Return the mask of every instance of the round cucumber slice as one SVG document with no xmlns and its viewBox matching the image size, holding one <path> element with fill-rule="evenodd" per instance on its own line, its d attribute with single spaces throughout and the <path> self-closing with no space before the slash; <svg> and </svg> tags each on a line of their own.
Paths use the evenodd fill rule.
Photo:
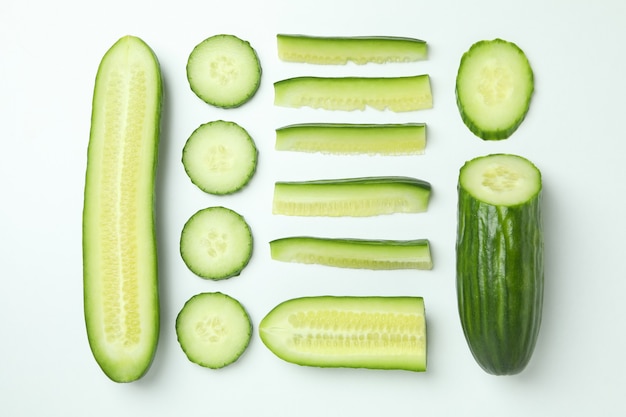
<svg viewBox="0 0 626 417">
<path fill-rule="evenodd" d="M 239 275 L 248 263 L 252 254 L 252 235 L 250 227 L 242 216 L 234 211 L 224 207 L 217 206 L 203 209 L 197 212 L 187 221 L 182 230 L 180 242 L 180 251 L 184 262 L 192 272 L 202 278 L 216 280 L 224 279 Z"/>
<path fill-rule="evenodd" d="M 196 46 L 190 54 L 186 68 L 188 81 L 193 92 L 201 99 L 211 105 L 222 108 L 232 108 L 241 106 L 254 96 L 260 85 L 262 71 L 260 62 L 256 52 L 249 42 L 232 35 L 222 34 L 207 38 Z"/>
<path fill-rule="evenodd" d="M 190 361 L 204 367 L 215 369 L 222 368 L 237 361 L 246 349 L 251 338 L 252 326 L 250 318 L 244 307 L 238 300 L 219 292 L 208 292 L 198 294 L 190 298 L 185 304 L 177 316 L 175 327 L 178 341 L 184 353 Z"/>
<path fill-rule="evenodd" d="M 202 190 L 208 193 L 218 195 L 231 194 L 243 188 L 250 180 L 256 171 L 258 152 L 254 141 L 245 129 L 233 122 L 218 120 L 201 125 L 195 130 L 187 141 L 183 149 L 182 163 L 191 181 Z"/>
<path fill-rule="evenodd" d="M 462 119 L 471 132 L 485 140 L 499 140 L 508 138 L 518 129 L 528 112 L 534 89 L 534 75 L 526 55 L 516 44 L 500 39 L 478 41 L 462 56 L 456 80 L 456 95 L 458 108 Z"/>
</svg>

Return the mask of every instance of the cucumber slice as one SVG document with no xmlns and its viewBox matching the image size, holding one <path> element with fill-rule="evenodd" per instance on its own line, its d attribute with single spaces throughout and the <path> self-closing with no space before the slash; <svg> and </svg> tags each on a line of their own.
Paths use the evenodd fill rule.
<svg viewBox="0 0 626 417">
<path fill-rule="evenodd" d="M 84 195 L 83 222 L 83 264 L 84 310 L 88 340 L 95 359 L 106 375 L 115 382 L 128 382 L 137 380 L 146 373 L 153 359 L 159 333 L 159 305 L 156 239 L 154 217 L 154 193 L 161 111 L 162 86 L 160 67 L 155 54 L 145 42 L 135 36 L 126 36 L 119 39 L 105 54 L 99 66 L 95 82 Z"/>
<path fill-rule="evenodd" d="M 516 44 L 500 39 L 474 43 L 461 59 L 456 81 L 456 96 L 458 108 L 462 119 L 471 132 L 485 140 L 501 140 L 510 137 L 519 127 L 527 115 L 534 90 L 534 75 L 526 55 Z"/>
<path fill-rule="evenodd" d="M 203 209 L 198 211 L 187 221 L 182 230 L 180 242 L 180 250 L 183 261 L 192 272 L 204 279 L 219 280 L 239 275 L 248 263 L 252 255 L 253 241 L 251 230 L 243 216 L 228 208 L 217 206 Z"/>
<path fill-rule="evenodd" d="M 424 303 L 422 297 L 351 297 L 319 296 L 292 299 L 279 304 L 262 319 L 259 326 L 260 337 L 269 350 L 282 360 L 303 366 L 409 370 L 414 371 L 425 371 L 427 362 L 426 325 Z"/>
<path fill-rule="evenodd" d="M 427 58 L 428 47 L 426 41 L 405 37 L 379 36 L 331 37 L 310 36 L 297 34 L 277 34 L 277 41 L 278 56 L 281 60 L 289 62 L 329 65 L 346 64 L 350 61 L 360 65 L 368 63 L 409 62 L 423 60 Z"/>
<path fill-rule="evenodd" d="M 275 97 L 274 104 L 278 106 L 297 108 L 308 106 L 316 109 L 353 111 L 354 110 L 365 110 L 368 106 L 381 111 L 388 109 L 394 112 L 405 112 L 432 108 L 433 104 L 429 75 L 400 77 L 316 77 L 308 76 L 285 79 L 274 83 Z"/>
<path fill-rule="evenodd" d="M 285 126 L 276 130 L 276 138 L 275 149 L 282 151 L 315 152 L 340 155 L 376 154 L 383 155 L 404 155 L 423 154 L 426 146 L 426 125 L 422 123 L 388 124 L 355 124 L 333 123 L 308 123 Z"/>
<path fill-rule="evenodd" d="M 202 190 L 208 193 L 218 195 L 231 194 L 240 190 L 250 181 L 256 171 L 258 152 L 254 141 L 245 129 L 234 122 L 218 120 L 201 125 L 195 130 L 187 141 L 183 149 L 182 163 L 191 181 Z"/>
<path fill-rule="evenodd" d="M 542 313 L 544 279 L 543 260 L 543 232 L 541 202 L 542 184 L 540 171 L 528 160 L 519 156 L 504 154 L 493 154 L 468 161 L 460 170 L 458 191 L 459 195 L 457 243 L 457 287 L 458 305 L 462 326 L 470 349 L 478 364 L 488 373 L 498 375 L 516 374 L 522 371 L 530 360 L 538 337 Z"/>
<path fill-rule="evenodd" d="M 432 269 L 432 262 L 429 241 L 425 239 L 411 240 L 373 240 L 359 239 L 325 238 L 304 236 L 277 239 L 270 242 L 271 257 L 275 260 L 308 264 L 317 264 L 345 268 L 381 270 L 410 269 Z"/>
<path fill-rule="evenodd" d="M 273 201 L 273 214 L 296 216 L 329 216 L 333 217 L 342 216 L 362 217 L 396 213 L 417 213 L 426 211 L 429 203 L 431 188 L 429 183 L 415 178 L 393 176 L 389 177 L 368 177 L 341 179 L 283 182 L 275 182 Z"/>
<path fill-rule="evenodd" d="M 256 93 L 260 85 L 262 70 L 260 62 L 256 52 L 249 42 L 228 34 L 221 34 L 207 38 L 196 46 L 190 54 L 186 68 L 188 81 L 193 92 L 201 99 L 211 105 L 222 108 L 233 108 L 238 107 L 249 101 Z"/>
<path fill-rule="evenodd" d="M 247 348 L 251 339 L 252 325 L 248 313 L 239 301 L 227 295 L 217 292 L 208 292 L 195 295 L 186 302 L 177 317 L 175 326 L 178 342 L 189 361 L 204 367 L 214 369 L 222 368 L 237 361 Z"/>
</svg>

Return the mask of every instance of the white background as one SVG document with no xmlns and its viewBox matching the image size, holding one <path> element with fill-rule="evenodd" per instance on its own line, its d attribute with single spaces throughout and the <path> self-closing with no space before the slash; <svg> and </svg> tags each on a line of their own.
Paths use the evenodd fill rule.
<svg viewBox="0 0 626 417">
<path fill-rule="evenodd" d="M 626 413 L 623 397 L 626 388 L 624 294 L 626 288 L 624 190 L 626 63 L 624 56 L 626 3 L 617 0 L 437 1 L 364 0 L 268 1 L 109 1 L 105 2 L 5 0 L 0 6 L 0 416 L 283 416 L 472 415 L 541 416 L 570 415 L 618 416 Z M 115 384 L 106 378 L 91 356 L 85 333 L 82 307 L 81 212 L 94 78 L 101 56 L 117 39 L 127 33 L 142 37 L 160 58 L 165 85 L 157 199 L 162 319 L 161 339 L 153 365 L 143 380 L 129 384 Z M 531 159 L 543 172 L 546 251 L 545 309 L 540 337 L 531 363 L 521 375 L 494 378 L 482 371 L 470 356 L 456 312 L 454 257 L 457 173 L 465 159 L 493 152 L 513 152 Z M 237 363 L 216 372 L 189 363 L 177 344 L 173 326 L 176 314 L 188 298 L 201 291 L 222 291 L 237 298 L 247 307 L 255 326 L 273 306 L 288 298 L 306 295 L 422 295 L 426 301 L 429 344 L 428 371 L 422 372 L 304 368 L 281 361 L 265 348 L 255 331 L 249 348 Z M 536 92 L 526 121 L 510 140 L 485 143 L 472 135 L 461 122 L 454 100 L 454 82 L 460 56 L 473 42 L 498 37 L 516 42 L 527 54 L 536 74 Z M 302 219 L 271 216 L 272 184 L 278 180 L 364 175 L 410 175 L 432 182 L 433 196 L 428 213 L 359 219 Z M 370 111 L 345 113 L 274 108 L 272 83 L 287 76 L 323 74 L 397 75 L 430 73 L 434 97 L 434 109 L 404 114 Z M 431 271 L 354 271 L 274 262 L 269 258 L 269 240 L 295 234 L 384 238 L 430 238 L 436 267 Z M 284 124 L 308 121 L 385 122 L 428 122 L 428 153 L 411 157 L 336 157 L 274 152 L 274 129 Z M 238 122 L 252 133 L 261 154 L 257 174 L 245 190 L 231 197 L 210 197 L 193 187 L 179 162 L 184 141 L 199 124 L 219 118 Z M 189 51 L 205 37 L 226 32 L 250 41 L 260 56 L 264 70 L 261 88 L 253 100 L 237 110 L 219 110 L 202 103 L 189 89 L 184 72 Z M 241 275 L 225 282 L 207 282 L 188 272 L 178 253 L 179 232 L 194 211 L 212 205 L 225 205 L 244 215 L 255 232 L 254 258 Z M 421 63 L 323 68 L 278 62 L 274 35 L 280 32 L 325 35 L 395 35 L 422 38 L 430 43 L 430 59 Z"/>
</svg>

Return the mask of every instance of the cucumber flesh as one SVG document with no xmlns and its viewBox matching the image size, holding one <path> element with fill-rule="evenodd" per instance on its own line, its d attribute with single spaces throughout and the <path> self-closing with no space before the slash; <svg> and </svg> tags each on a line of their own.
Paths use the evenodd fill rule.
<svg viewBox="0 0 626 417">
<path fill-rule="evenodd" d="M 160 67 L 156 57 L 148 45 L 136 36 L 126 36 L 119 39 L 105 54 L 98 69 L 94 91 L 84 197 L 83 220 L 83 264 L 84 310 L 88 340 L 96 361 L 110 379 L 117 382 L 130 382 L 140 378 L 148 371 L 156 349 L 160 326 L 156 241 L 154 217 L 154 190 L 160 126 L 162 87 Z"/>
<path fill-rule="evenodd" d="M 188 81 L 193 92 L 201 99 L 211 105 L 222 108 L 233 108 L 238 107 L 246 103 L 256 94 L 261 82 L 262 69 L 257 53 L 250 43 L 233 35 L 225 34 L 219 34 L 208 38 L 195 46 L 189 56 L 186 69 Z"/>
<path fill-rule="evenodd" d="M 307 76 L 285 79 L 274 83 L 275 96 L 274 105 L 292 108 L 309 107 L 317 109 L 350 111 L 359 110 L 364 110 L 369 107 L 382 111 L 387 109 L 394 112 L 406 112 L 432 108 L 433 102 L 429 75 L 424 75 L 399 77 L 319 77 Z"/>
<path fill-rule="evenodd" d="M 461 117 L 468 128 L 477 136 L 485 140 L 501 140 L 510 137 L 519 127 L 527 115 L 534 90 L 534 75 L 526 55 L 516 44 L 500 39 L 478 41 L 464 54 L 461 60 L 456 80 L 456 98 Z"/>
<path fill-rule="evenodd" d="M 251 179 L 256 171 L 258 152 L 254 141 L 245 129 L 234 122 L 218 120 L 201 125 L 195 130 L 187 141 L 183 149 L 182 162 L 186 172 L 193 183 L 205 192 L 217 195 L 232 194 L 242 189 Z"/>
<path fill-rule="evenodd" d="M 181 233 L 180 250 L 183 260 L 189 269 L 203 279 L 219 280 L 238 276 L 247 265 L 252 255 L 253 241 L 250 227 L 242 216 L 233 210 L 220 206 L 204 208 L 195 213 L 185 224 Z"/>
<path fill-rule="evenodd" d="M 325 37 L 294 34 L 277 34 L 277 41 L 278 56 L 282 60 L 288 62 L 305 63 L 327 65 L 339 65 L 346 64 L 350 61 L 360 65 L 368 63 L 411 62 L 427 59 L 428 46 L 426 42 L 418 39 L 403 37 L 377 36 L 333 37 Z"/>
<path fill-rule="evenodd" d="M 270 242 L 271 256 L 274 260 L 307 264 L 317 264 L 344 268 L 382 270 L 411 269 L 432 269 L 432 262 L 429 241 L 425 239 L 409 240 L 380 240 L 328 238 L 305 236 L 279 238 Z"/>
<path fill-rule="evenodd" d="M 248 313 L 239 301 L 225 294 L 218 292 L 208 292 L 195 295 L 187 301 L 177 316 L 175 325 L 178 342 L 189 361 L 204 367 L 214 369 L 222 368 L 237 361 L 247 348 L 251 339 L 252 325 Z"/>
<path fill-rule="evenodd" d="M 266 347 L 282 360 L 303 366 L 409 370 L 418 372 L 426 370 L 427 354 L 426 325 L 424 303 L 422 297 L 353 297 L 319 296 L 292 299 L 279 304 L 264 317 L 259 325 L 259 334 Z"/>
<path fill-rule="evenodd" d="M 543 229 L 541 203 L 542 183 L 540 171 L 528 160 L 520 156 L 507 154 L 494 154 L 469 160 L 461 169 L 459 176 L 458 198 L 457 263 L 457 288 L 458 306 L 462 327 L 470 349 L 477 362 L 486 372 L 496 375 L 510 375 L 520 373 L 530 361 L 538 336 L 542 314 L 544 278 Z"/>
<path fill-rule="evenodd" d="M 428 182 L 410 177 L 370 177 L 284 182 L 275 182 L 273 201 L 273 214 L 296 216 L 325 216 L 336 217 L 341 216 L 362 217 L 396 213 L 419 213 L 427 210 L 431 191 L 431 187 Z"/>
<path fill-rule="evenodd" d="M 388 124 L 356 124 L 334 123 L 306 123 L 281 127 L 276 130 L 276 138 L 275 149 L 282 151 L 292 151 L 344 155 L 372 154 L 385 155 L 415 155 L 424 153 L 426 144 L 426 125 L 422 123 Z"/>
</svg>

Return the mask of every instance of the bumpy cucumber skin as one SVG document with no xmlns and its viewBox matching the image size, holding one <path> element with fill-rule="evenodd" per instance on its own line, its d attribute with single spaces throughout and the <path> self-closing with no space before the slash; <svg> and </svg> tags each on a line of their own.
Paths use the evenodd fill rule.
<svg viewBox="0 0 626 417">
<path fill-rule="evenodd" d="M 485 40 L 479 41 L 472 45 L 469 50 L 464 53 L 461 59 L 455 85 L 456 101 L 459 112 L 463 122 L 472 133 L 483 140 L 499 140 L 508 139 L 520 126 L 527 116 L 534 91 L 534 74 L 522 49 L 514 43 L 497 38 L 492 40 Z M 487 44 L 497 44 L 500 43 L 506 44 L 518 50 L 521 56 L 526 60 L 529 69 L 528 76 L 528 82 L 530 86 L 530 90 L 521 93 L 528 96 L 525 108 L 519 115 L 517 119 L 511 121 L 511 124 L 507 127 L 502 129 L 490 130 L 485 129 L 475 122 L 474 118 L 466 111 L 465 106 L 459 92 L 460 87 L 459 83 L 461 71 L 466 61 L 472 58 L 472 52 L 476 49 Z"/>
<path fill-rule="evenodd" d="M 98 69 L 93 97 L 91 123 L 84 194 L 83 221 L 83 287 L 84 311 L 87 334 L 90 347 L 96 361 L 106 376 L 114 382 L 125 383 L 136 381 L 145 375 L 152 364 L 158 343 L 160 324 L 157 247 L 155 224 L 154 190 L 158 156 L 162 99 L 162 82 L 160 65 L 154 52 L 142 39 L 128 35 L 119 39 L 105 54 Z M 144 151 L 142 157 L 149 155 L 150 160 L 143 165 L 146 180 L 136 186 L 147 196 L 136 214 L 144 220 L 144 234 L 137 237 L 137 243 L 146 256 L 140 260 L 128 260 L 142 270 L 144 275 L 138 277 L 137 287 L 141 287 L 144 316 L 140 317 L 144 334 L 140 334 L 142 348 L 138 349 L 132 347 L 121 353 L 111 354 L 104 338 L 104 323 L 99 320 L 103 314 L 102 295 L 102 271 L 105 267 L 101 260 L 95 259 L 100 243 L 96 242 L 99 228 L 92 216 L 98 209 L 98 199 L 110 199 L 110 195 L 99 197 L 99 153 L 97 149 L 105 145 L 98 140 L 99 133 L 97 127 L 104 115 L 102 109 L 98 108 L 100 96 L 104 97 L 106 86 L 99 86 L 98 80 L 105 69 L 105 63 L 110 56 L 119 53 L 122 48 L 130 50 L 140 48 L 153 59 L 152 68 L 145 69 L 154 73 L 156 85 L 148 87 L 153 87 L 155 105 L 153 109 L 154 124 L 151 131 L 143 137 L 144 142 L 142 146 L 152 152 Z"/>
<path fill-rule="evenodd" d="M 296 298 L 284 301 L 272 309 L 259 323 L 259 336 L 266 347 L 280 359 L 297 365 L 324 368 L 358 368 L 384 370 L 401 370 L 417 372 L 424 372 L 427 368 L 427 323 L 423 297 L 391 296 L 331 296 L 327 295 Z M 364 351 L 352 346 L 346 341 L 349 347 L 341 351 L 334 347 L 324 352 L 301 351 L 296 342 L 315 342 L 316 338 L 310 339 L 300 333 L 310 332 L 306 328 L 302 330 L 289 317 L 294 315 L 303 316 L 320 311 L 324 311 L 334 316 L 333 322 L 327 327 L 317 322 L 318 330 L 323 328 L 323 332 L 333 333 L 337 329 L 347 326 L 359 334 L 361 328 L 366 328 L 373 322 L 346 321 L 345 315 L 366 313 L 398 315 L 408 314 L 420 316 L 417 323 L 412 323 L 418 328 L 411 328 L 411 335 L 390 339 L 385 346 Z M 414 340 L 410 352 L 398 353 L 396 344 L 403 344 L 407 337 L 413 337 L 420 340 Z M 396 319 L 392 327 L 402 327 Z M 368 340 L 369 335 L 362 335 L 361 341 Z M 385 336 L 384 332 L 379 336 L 382 340 Z M 342 345 L 343 339 L 337 342 Z"/>
<path fill-rule="evenodd" d="M 544 247 L 541 203 L 542 197 L 541 191 L 523 204 L 512 206 L 496 206 L 477 200 L 458 184 L 458 225 L 456 247 L 457 257 L 456 261 L 458 309 L 464 333 L 470 349 L 478 364 L 488 373 L 495 375 L 511 375 L 521 373 L 531 359 L 539 333 L 542 315 L 544 283 Z"/>
<path fill-rule="evenodd" d="M 368 63 L 410 62 L 427 59 L 428 47 L 426 42 L 418 39 L 403 37 L 382 36 L 326 37 L 291 34 L 277 34 L 277 46 L 279 58 L 284 61 L 325 65 L 343 65 L 350 61 L 360 65 Z"/>
</svg>

